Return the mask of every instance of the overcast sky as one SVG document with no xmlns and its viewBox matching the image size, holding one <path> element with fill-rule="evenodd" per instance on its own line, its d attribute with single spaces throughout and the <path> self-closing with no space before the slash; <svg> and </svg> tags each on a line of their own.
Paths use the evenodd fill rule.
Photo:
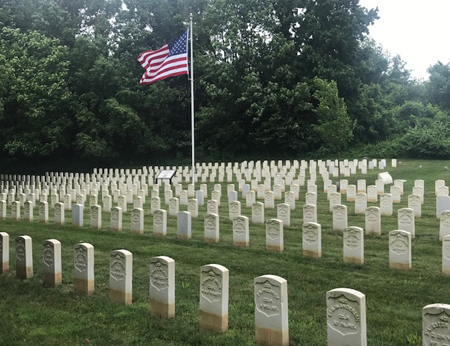
<svg viewBox="0 0 450 346">
<path fill-rule="evenodd" d="M 450 60 L 450 0 L 429 0 L 425 1 L 411 0 L 360 0 L 360 5 L 369 9 L 378 7 L 379 18 L 374 25 L 369 27 L 371 37 L 393 56 L 397 54 L 407 63 L 406 68 L 410 70 L 413 77 L 420 79 L 428 79 L 429 75 L 426 71 L 429 66 L 435 64 L 439 60 L 446 65 Z"/>
</svg>

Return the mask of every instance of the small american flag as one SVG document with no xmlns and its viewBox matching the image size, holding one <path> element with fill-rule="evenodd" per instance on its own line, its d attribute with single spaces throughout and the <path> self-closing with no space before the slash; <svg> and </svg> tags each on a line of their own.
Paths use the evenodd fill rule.
<svg viewBox="0 0 450 346">
<path fill-rule="evenodd" d="M 163 79 L 170 77 L 184 74 L 188 74 L 187 52 L 188 32 L 187 29 L 184 33 L 170 41 L 170 42 L 159 49 L 154 51 L 146 51 L 140 54 L 137 59 L 146 70 L 141 79 L 139 84 L 144 85 L 150 84 Z"/>
</svg>

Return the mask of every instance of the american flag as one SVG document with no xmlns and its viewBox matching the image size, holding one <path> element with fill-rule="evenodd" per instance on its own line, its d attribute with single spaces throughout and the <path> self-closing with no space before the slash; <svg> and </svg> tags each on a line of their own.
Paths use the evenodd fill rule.
<svg viewBox="0 0 450 346">
<path fill-rule="evenodd" d="M 188 32 L 187 29 L 184 33 L 170 41 L 170 42 L 159 49 L 154 51 L 146 51 L 140 54 L 137 59 L 146 70 L 141 79 L 139 84 L 144 85 L 150 84 L 163 79 L 170 77 L 184 74 L 188 74 L 187 52 Z"/>
</svg>

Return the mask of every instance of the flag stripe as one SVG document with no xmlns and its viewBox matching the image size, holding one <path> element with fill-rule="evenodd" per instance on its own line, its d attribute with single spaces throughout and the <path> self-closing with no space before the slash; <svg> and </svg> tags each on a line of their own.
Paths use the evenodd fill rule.
<svg viewBox="0 0 450 346">
<path fill-rule="evenodd" d="M 161 64 L 157 69 L 153 69 L 153 68 L 147 70 L 147 71 L 150 76 L 154 76 L 170 68 L 183 66 L 187 67 L 187 59 L 188 58 L 184 57 L 182 58 L 178 58 L 170 60 L 168 59 Z"/>
<path fill-rule="evenodd" d="M 148 79 L 143 77 L 141 80 L 140 84 L 142 85 L 146 85 L 151 84 L 159 80 L 161 80 L 165 79 L 169 77 L 186 74 L 185 69 L 181 69 L 181 71 L 175 71 L 169 74 L 165 75 L 160 75 L 159 77 L 151 79 Z"/>
</svg>

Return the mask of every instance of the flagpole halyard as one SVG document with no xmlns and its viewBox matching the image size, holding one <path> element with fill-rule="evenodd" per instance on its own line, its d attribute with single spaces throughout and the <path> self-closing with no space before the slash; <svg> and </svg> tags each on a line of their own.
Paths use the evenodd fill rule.
<svg viewBox="0 0 450 346">
<path fill-rule="evenodd" d="M 193 29 L 192 31 L 193 23 L 193 16 L 190 12 L 190 60 L 191 66 L 190 70 L 191 90 L 191 130 L 192 162 L 192 184 L 194 184 L 194 191 L 195 189 L 195 147 L 194 124 L 194 81 L 193 58 Z"/>
</svg>

